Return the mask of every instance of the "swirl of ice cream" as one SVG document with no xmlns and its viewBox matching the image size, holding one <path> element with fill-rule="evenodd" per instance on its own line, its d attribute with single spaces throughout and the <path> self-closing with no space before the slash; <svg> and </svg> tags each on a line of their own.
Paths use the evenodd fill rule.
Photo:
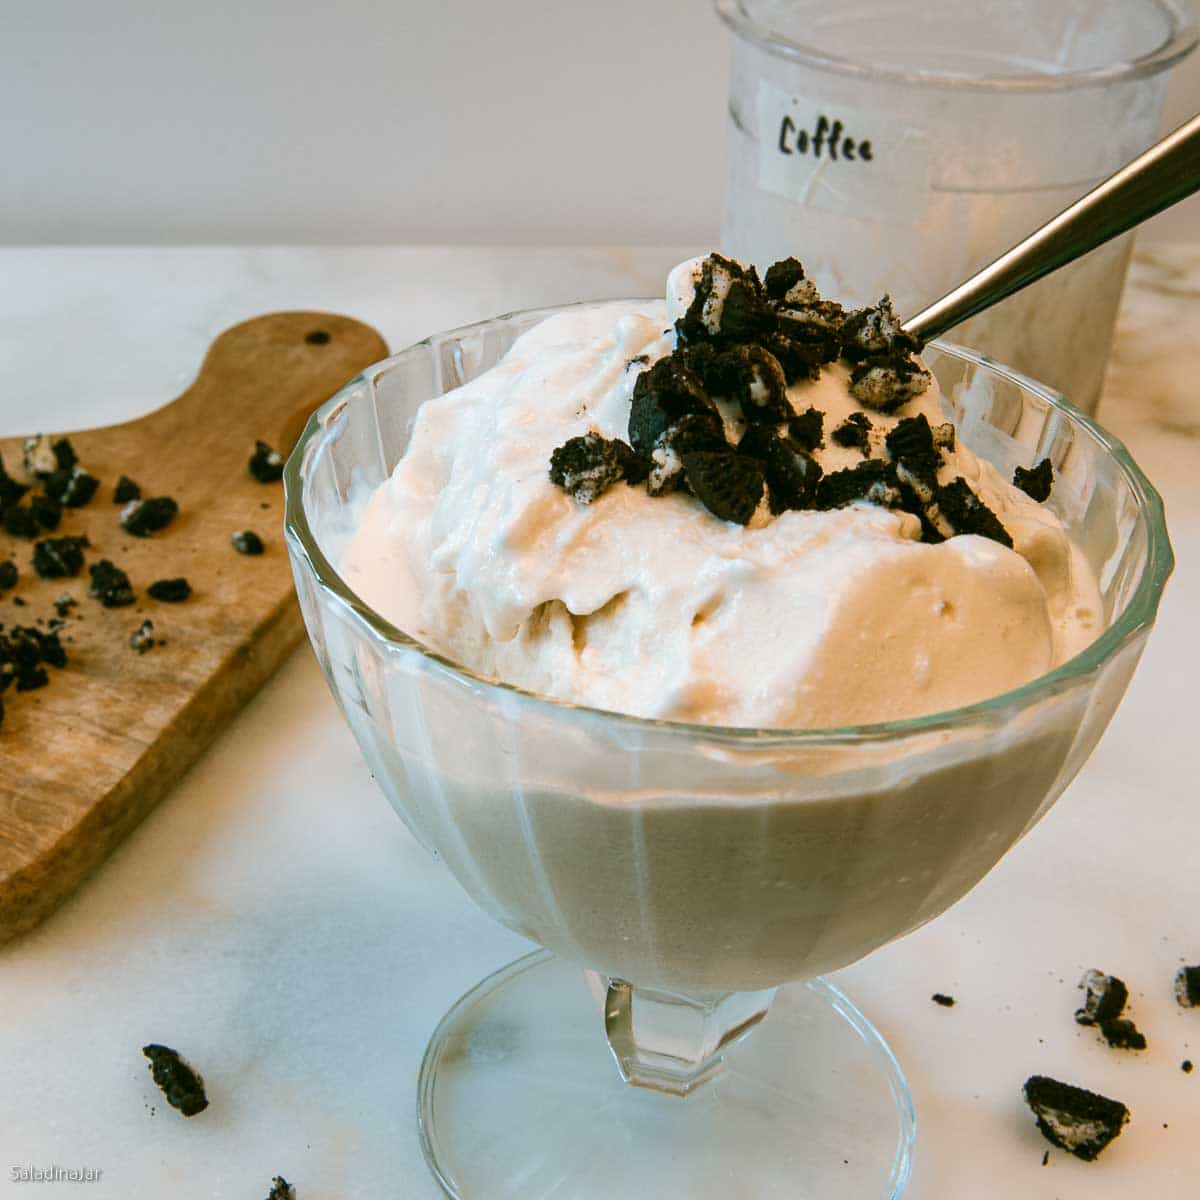
<svg viewBox="0 0 1200 1200">
<path fill-rule="evenodd" d="M 841 507 L 773 510 L 766 493 L 745 525 L 718 518 L 683 487 L 652 496 L 646 485 L 618 482 L 581 501 L 551 481 L 548 465 L 555 449 L 590 432 L 606 439 L 626 439 L 636 379 L 678 346 L 676 323 L 690 311 L 717 322 L 723 295 L 694 306 L 701 273 L 699 259 L 671 272 L 665 302 L 603 303 L 560 312 L 523 335 L 492 370 L 420 407 L 404 457 L 371 498 L 339 570 L 364 601 L 409 635 L 474 671 L 553 698 L 643 716 L 734 726 L 824 728 L 897 719 L 951 709 L 1019 687 L 1074 655 L 1096 636 L 1102 616 L 1096 581 L 1058 519 L 961 444 L 941 446 L 936 486 L 960 479 L 1001 523 L 1013 546 L 970 532 L 931 542 L 915 512 L 858 499 Z M 786 385 L 786 399 L 794 413 L 823 412 L 823 443 L 811 452 L 826 476 L 888 453 L 887 436 L 902 421 L 923 414 L 932 427 L 945 420 L 936 383 L 889 413 L 852 395 L 853 365 L 836 359 Z M 748 425 L 737 405 L 715 398 L 732 450 Z M 831 435 L 850 418 L 863 430 L 859 442 Z M 815 302 L 799 282 L 791 288 L 797 305 Z"/>
</svg>

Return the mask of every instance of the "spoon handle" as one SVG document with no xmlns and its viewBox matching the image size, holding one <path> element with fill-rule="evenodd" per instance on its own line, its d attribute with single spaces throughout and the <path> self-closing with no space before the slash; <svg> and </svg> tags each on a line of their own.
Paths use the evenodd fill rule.
<svg viewBox="0 0 1200 1200">
<path fill-rule="evenodd" d="M 1200 114 L 1144 152 L 976 274 L 903 323 L 906 330 L 926 342 L 1115 237 L 1200 189 Z"/>
</svg>

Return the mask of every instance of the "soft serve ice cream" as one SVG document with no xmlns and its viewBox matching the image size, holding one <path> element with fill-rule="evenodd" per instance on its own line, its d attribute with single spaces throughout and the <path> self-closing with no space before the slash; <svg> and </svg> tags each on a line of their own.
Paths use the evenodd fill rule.
<svg viewBox="0 0 1200 1200">
<path fill-rule="evenodd" d="M 1094 575 L 1056 517 L 1037 501 L 1049 488 L 1049 463 L 1018 475 L 1022 491 L 958 441 L 943 415 L 938 389 L 886 303 L 852 314 L 819 297 L 794 260 L 776 265 L 764 280 L 714 255 L 675 268 L 663 302 L 594 304 L 556 314 L 521 337 L 495 368 L 420 408 L 404 458 L 372 497 L 340 569 L 356 592 L 397 627 L 475 672 L 554 698 L 635 715 L 732 726 L 829 727 L 896 719 L 955 708 L 1017 687 L 1072 657 L 1098 634 L 1101 611 Z"/>
</svg>

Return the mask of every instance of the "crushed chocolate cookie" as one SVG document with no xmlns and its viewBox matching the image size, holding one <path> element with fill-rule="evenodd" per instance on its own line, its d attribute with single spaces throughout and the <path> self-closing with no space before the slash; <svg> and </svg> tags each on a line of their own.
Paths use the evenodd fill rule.
<svg viewBox="0 0 1200 1200">
<path fill-rule="evenodd" d="M 166 496 L 153 498 L 132 500 L 122 509 L 119 520 L 122 528 L 133 536 L 145 537 L 166 527 L 174 519 L 178 512 L 178 505 L 173 498 Z"/>
<path fill-rule="evenodd" d="M 1145 1050 L 1147 1045 L 1146 1038 L 1137 1028 L 1132 1020 L 1121 1017 L 1099 1020 L 1097 1023 L 1104 1038 L 1110 1047 L 1136 1051 Z"/>
<path fill-rule="evenodd" d="M 823 474 L 823 469 L 813 456 L 792 437 L 780 435 L 765 426 L 750 426 L 737 448 L 739 454 L 747 454 L 761 463 L 768 491 L 769 508 L 774 516 L 788 510 L 813 508 L 817 486 Z"/>
<path fill-rule="evenodd" d="M 864 501 L 891 508 L 902 507 L 904 499 L 896 469 L 892 463 L 879 459 L 867 459 L 853 467 L 825 474 L 818 485 L 815 506 L 824 510 L 841 508 L 857 501 Z"/>
<path fill-rule="evenodd" d="M 160 602 L 175 603 L 181 602 L 189 598 L 192 590 L 187 579 L 183 577 L 156 580 L 148 586 L 147 592 L 150 597 Z"/>
<path fill-rule="evenodd" d="M 849 362 L 858 362 L 869 357 L 880 356 L 904 355 L 921 351 L 921 342 L 904 330 L 894 310 L 890 296 L 886 294 L 877 305 L 852 312 L 846 318 L 841 328 L 842 354 Z"/>
<path fill-rule="evenodd" d="M 902 465 L 905 471 L 932 491 L 937 485 L 937 471 L 943 460 L 935 442 L 933 430 L 923 413 L 914 417 L 901 419 L 886 436 L 885 443 L 892 460 Z"/>
<path fill-rule="evenodd" d="M 1075 1011 L 1075 1020 L 1078 1024 L 1086 1026 L 1094 1025 L 1120 1016 L 1128 1000 L 1128 990 L 1126 984 L 1119 978 L 1094 969 L 1088 969 L 1077 986 L 1085 992 L 1083 1006 Z"/>
<path fill-rule="evenodd" d="M 1019 466 L 1015 467 L 1012 483 L 1036 502 L 1042 503 L 1050 496 L 1054 480 L 1053 468 L 1049 458 L 1043 458 L 1035 467 L 1028 469 Z"/>
<path fill-rule="evenodd" d="M 687 414 L 706 413 L 719 418 L 716 406 L 706 393 L 700 376 L 683 362 L 672 355 L 661 359 L 652 367 L 638 376 L 634 386 L 628 423 L 629 442 L 635 451 L 647 458 L 651 457 L 659 438 L 667 428 Z"/>
<path fill-rule="evenodd" d="M 711 412 L 686 414 L 666 428 L 656 441 L 650 456 L 650 467 L 647 480 L 647 489 L 651 495 L 659 495 L 676 489 L 684 483 L 683 456 L 687 452 L 707 450 L 716 451 L 728 449 L 722 420 Z"/>
<path fill-rule="evenodd" d="M 960 475 L 939 490 L 937 500 L 939 510 L 958 534 L 975 534 L 990 538 L 1012 549 L 1012 538 L 999 520 L 975 493 Z"/>
<path fill-rule="evenodd" d="M 778 332 L 789 338 L 803 342 L 821 345 L 827 362 L 837 358 L 842 349 L 840 333 L 846 315 L 843 307 L 835 301 L 818 299 L 808 302 L 793 304 L 779 304 L 774 307 L 776 327 Z"/>
<path fill-rule="evenodd" d="M 62 537 L 44 539 L 34 544 L 33 565 L 38 575 L 43 578 L 55 578 L 72 577 L 78 575 L 83 566 L 83 549 L 90 545 L 86 536 L 60 536 Z"/>
<path fill-rule="evenodd" d="M 4 632 L 0 632 L 0 693 L 14 682 L 18 693 L 44 687 L 49 680 L 42 664 L 60 668 L 66 665 L 66 654 L 56 631 L 44 632 L 32 626 L 15 626 Z"/>
<path fill-rule="evenodd" d="M 791 418 L 788 422 L 788 435 L 804 449 L 811 452 L 821 447 L 823 442 L 824 413 L 810 406 L 807 410 Z"/>
<path fill-rule="evenodd" d="M 122 474 L 119 478 L 113 492 L 113 503 L 125 504 L 130 501 L 140 499 L 142 494 L 140 486 L 126 475 Z"/>
<path fill-rule="evenodd" d="M 838 342 L 832 339 L 807 341 L 776 331 L 769 331 L 760 338 L 761 344 L 781 363 L 788 385 L 801 380 L 814 380 L 818 378 L 822 366 L 836 360 L 839 350 Z"/>
<path fill-rule="evenodd" d="M 845 448 L 858 448 L 864 455 L 869 454 L 870 447 L 869 438 L 872 425 L 865 413 L 859 412 L 850 414 L 843 423 L 834 429 L 830 435 L 833 442 Z"/>
<path fill-rule="evenodd" d="M 9 590 L 17 584 L 19 576 L 19 572 L 15 563 L 10 560 L 0 561 L 0 590 Z"/>
<path fill-rule="evenodd" d="M 131 635 L 129 639 L 129 647 L 141 655 L 160 643 L 153 635 L 153 621 L 145 620 Z"/>
<path fill-rule="evenodd" d="M 772 264 L 768 269 L 764 278 L 764 287 L 769 299 L 780 303 L 801 304 L 810 303 L 820 298 L 815 285 L 807 276 L 801 263 L 795 257 L 789 257 Z"/>
<path fill-rule="evenodd" d="M 266 1200 L 297 1200 L 297 1194 L 295 1189 L 283 1176 L 277 1176 L 272 1179 L 272 1186 Z"/>
<path fill-rule="evenodd" d="M 1060 1082 L 1048 1077 L 1035 1075 L 1025 1082 L 1023 1090 L 1026 1101 L 1036 1116 L 1038 1128 L 1049 1142 L 1086 1161 L 1093 1161 L 1119 1134 L 1131 1115 L 1124 1104 L 1078 1087 Z"/>
<path fill-rule="evenodd" d="M 198 1114 L 208 1106 L 202 1077 L 173 1049 L 159 1044 L 150 1044 L 142 1047 L 142 1052 L 149 1061 L 154 1082 L 163 1092 L 169 1104 L 188 1117 Z"/>
<path fill-rule="evenodd" d="M 754 459 L 731 450 L 721 451 L 693 451 L 682 456 L 686 481 L 694 495 L 718 518 L 744 525 L 751 519 L 763 494 L 764 476 L 762 466 Z"/>
<path fill-rule="evenodd" d="M 739 345 L 726 350 L 718 360 L 717 369 L 724 384 L 722 390 L 725 396 L 738 402 L 747 421 L 760 421 L 772 424 L 781 423 L 795 414 L 787 393 L 787 380 L 782 365 L 767 349 L 757 345 Z"/>
<path fill-rule="evenodd" d="M 270 445 L 258 439 L 255 444 L 255 450 L 248 463 L 249 472 L 259 483 L 270 483 L 279 481 L 282 477 L 284 466 L 284 459 Z"/>
<path fill-rule="evenodd" d="M 910 356 L 903 354 L 869 356 L 863 360 L 851 371 L 850 394 L 864 406 L 885 413 L 893 413 L 907 402 L 924 393 L 932 383 L 932 375 Z"/>
<path fill-rule="evenodd" d="M 931 1000 L 936 1004 L 943 1007 L 953 1007 L 956 1002 L 955 998 L 949 995 L 940 993 L 935 993 L 931 996 Z"/>
<path fill-rule="evenodd" d="M 99 481 L 80 465 L 75 463 L 69 467 L 58 469 L 45 480 L 44 487 L 45 494 L 64 507 L 75 508 L 84 506 L 92 499 L 99 487 Z"/>
<path fill-rule="evenodd" d="M 1174 993 L 1178 1004 L 1183 1007 L 1200 1007 L 1200 966 L 1183 966 L 1177 971 L 1173 981 Z"/>
<path fill-rule="evenodd" d="M 724 339 L 739 341 L 749 340 L 768 326 L 769 322 L 765 290 L 754 269 L 714 253 L 704 260 L 689 309 L 676 323 L 677 336 L 681 342 Z"/>
<path fill-rule="evenodd" d="M 53 603 L 56 613 L 59 618 L 65 618 L 72 608 L 77 606 L 78 602 L 73 596 L 63 593 L 58 596 Z"/>
<path fill-rule="evenodd" d="M 5 532 L 13 537 L 31 540 L 39 536 L 42 530 L 31 507 L 23 504 L 19 504 L 6 509 L 3 515 L 3 524 Z"/>
<path fill-rule="evenodd" d="M 1186 1059 L 1181 1062 L 1180 1067 L 1181 1071 L 1186 1074 L 1192 1073 L 1194 1066 L 1191 1060 Z"/>
<path fill-rule="evenodd" d="M 238 553 L 250 556 L 261 555 L 264 551 L 264 545 L 260 537 L 252 531 L 248 530 L 235 531 L 231 536 L 231 544 Z"/>
<path fill-rule="evenodd" d="M 57 529 L 61 521 L 62 513 L 62 505 L 51 497 L 43 493 L 35 493 L 30 497 L 29 506 L 33 516 L 39 526 L 44 530 L 51 531 Z"/>
<path fill-rule="evenodd" d="M 624 474 L 622 460 L 613 441 L 592 430 L 583 436 L 571 438 L 552 452 L 549 473 L 552 482 L 573 497 L 576 502 L 586 505 L 591 503 L 622 479 Z"/>
<path fill-rule="evenodd" d="M 91 580 L 90 594 L 99 599 L 102 605 L 108 608 L 129 606 L 134 603 L 135 597 L 127 573 L 107 559 L 102 559 L 88 567 Z"/>
</svg>

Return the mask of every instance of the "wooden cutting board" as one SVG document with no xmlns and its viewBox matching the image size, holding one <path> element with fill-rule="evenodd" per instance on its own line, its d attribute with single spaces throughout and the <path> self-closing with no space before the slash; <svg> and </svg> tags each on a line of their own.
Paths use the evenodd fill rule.
<svg viewBox="0 0 1200 1200">
<path fill-rule="evenodd" d="M 192 386 L 171 404 L 143 418 L 118 426 L 67 434 L 82 464 L 102 485 L 87 506 L 65 510 L 60 528 L 40 536 L 87 535 L 86 564 L 107 558 L 127 572 L 138 600 L 130 607 L 106 608 L 90 595 L 87 565 L 76 578 L 42 580 L 31 567 L 34 542 L 0 533 L 0 561 L 12 559 L 21 573 L 16 587 L 0 593 L 0 625 L 45 625 L 56 616 L 54 600 L 65 594 L 78 600 L 59 635 L 69 660 L 42 689 L 2 694 L 6 714 L 0 728 L 0 943 L 33 927 L 68 897 L 172 786 L 274 671 L 303 635 L 283 537 L 282 483 L 258 483 L 247 463 L 259 438 L 286 456 L 310 412 L 364 367 L 386 356 L 387 347 L 376 331 L 347 317 L 293 311 L 259 317 L 225 331 L 212 345 Z M 122 473 L 139 483 L 143 496 L 171 496 L 180 507 L 170 526 L 144 539 L 122 531 L 112 489 Z M 156 602 L 145 593 L 151 581 L 183 575 L 194 591 L 183 603 Z M 9 475 L 23 483 L 22 438 L 7 438 L 0 447 Z M 238 554 L 230 543 L 232 532 L 255 530 L 266 545 L 259 558 Z M 148 618 L 160 643 L 142 654 L 130 649 L 129 636 Z"/>
</svg>

